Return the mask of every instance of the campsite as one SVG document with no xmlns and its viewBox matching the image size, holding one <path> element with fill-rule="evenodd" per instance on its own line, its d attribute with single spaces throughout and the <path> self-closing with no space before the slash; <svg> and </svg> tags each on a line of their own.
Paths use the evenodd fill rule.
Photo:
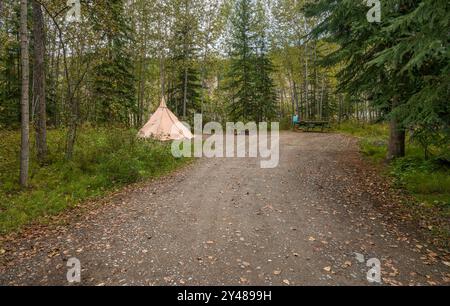
<svg viewBox="0 0 450 306">
<path fill-rule="evenodd" d="M 213 294 L 225 286 L 245 286 L 249 289 L 224 290 L 226 301 L 247 298 L 263 303 L 265 293 L 275 302 L 283 295 L 271 288 L 305 286 L 450 286 L 450 96 L 448 27 L 450 4 L 441 0 L 394 1 L 200 0 L 34 0 L 0 1 L 0 286 L 181 286 L 171 301 L 211 303 L 223 297 Z M 218 286 L 216 291 L 192 289 L 196 286 Z M 151 294 L 164 294 L 156 288 Z"/>
</svg>

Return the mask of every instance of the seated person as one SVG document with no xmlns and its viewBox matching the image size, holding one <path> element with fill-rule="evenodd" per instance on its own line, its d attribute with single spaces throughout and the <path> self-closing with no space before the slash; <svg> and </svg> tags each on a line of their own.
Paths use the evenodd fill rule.
<svg viewBox="0 0 450 306">
<path fill-rule="evenodd" d="M 293 117 L 293 123 L 294 125 L 300 123 L 300 119 L 298 114 L 296 113 Z"/>
</svg>

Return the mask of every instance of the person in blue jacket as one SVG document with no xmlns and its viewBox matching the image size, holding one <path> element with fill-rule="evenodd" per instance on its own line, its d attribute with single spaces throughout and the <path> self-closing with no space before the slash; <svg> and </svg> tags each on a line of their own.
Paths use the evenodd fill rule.
<svg viewBox="0 0 450 306">
<path fill-rule="evenodd" d="M 298 114 L 297 111 L 293 117 L 293 125 L 295 125 L 299 123 L 300 121 L 300 119 Z"/>
</svg>

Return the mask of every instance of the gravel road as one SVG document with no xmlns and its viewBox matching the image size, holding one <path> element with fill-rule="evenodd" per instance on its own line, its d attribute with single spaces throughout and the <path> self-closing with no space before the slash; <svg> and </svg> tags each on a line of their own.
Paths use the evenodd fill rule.
<svg viewBox="0 0 450 306">
<path fill-rule="evenodd" d="M 46 227 L 3 242 L 6 253 L 1 256 L 0 285 L 66 285 L 67 260 L 73 256 L 81 261 L 81 285 L 373 285 L 367 279 L 367 260 L 375 258 L 381 262 L 382 285 L 420 285 L 447 284 L 450 278 L 449 263 L 439 251 L 435 251 L 409 222 L 400 220 L 392 213 L 399 201 L 395 191 L 388 189 L 384 180 L 360 157 L 355 139 L 338 134 L 282 132 L 281 137 L 279 167 L 272 169 L 261 169 L 258 158 L 201 159 L 169 176 L 129 188 L 87 212 L 80 212 L 76 218 L 66 224 Z"/>
</svg>

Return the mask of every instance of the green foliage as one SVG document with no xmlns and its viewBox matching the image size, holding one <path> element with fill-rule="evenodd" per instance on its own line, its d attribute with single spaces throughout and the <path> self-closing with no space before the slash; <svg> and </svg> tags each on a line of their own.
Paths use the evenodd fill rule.
<svg viewBox="0 0 450 306">
<path fill-rule="evenodd" d="M 277 96 L 274 82 L 271 75 L 274 71 L 274 67 L 268 55 L 268 51 L 265 44 L 265 37 L 261 37 L 257 47 L 257 53 L 255 59 L 255 74 L 254 78 L 255 96 L 255 107 L 252 112 L 256 112 L 257 122 L 265 121 L 269 121 L 275 118 L 276 114 L 276 106 Z"/>
<path fill-rule="evenodd" d="M 441 166 L 437 160 L 424 160 L 419 149 L 417 155 L 399 159 L 394 162 L 390 168 L 390 174 L 394 177 L 396 185 L 405 189 L 415 197 L 420 202 L 427 206 L 433 206 L 442 210 L 445 215 L 450 216 L 450 168 Z"/>
<path fill-rule="evenodd" d="M 228 75 L 229 81 L 227 88 L 231 93 L 229 105 L 228 109 L 231 119 L 235 121 L 254 121 L 258 122 L 272 119 L 275 114 L 275 107 L 276 99 L 275 86 L 271 76 L 274 69 L 268 54 L 266 46 L 267 43 L 265 21 L 260 7 L 256 7 L 251 0 L 238 0 L 235 5 L 233 14 L 231 18 L 230 67 Z"/>
<path fill-rule="evenodd" d="M 343 68 L 338 75 L 340 80 L 340 89 L 357 97 L 365 96 L 375 105 L 389 112 L 389 117 L 397 118 L 403 128 L 415 129 L 420 136 L 418 140 L 426 153 L 429 146 L 438 144 L 444 146 L 449 144 L 450 105 L 447 100 L 450 95 L 450 46 L 448 38 L 448 29 L 450 25 L 450 3 L 445 0 L 396 0 L 382 1 L 382 23 L 369 23 L 366 19 L 367 8 L 364 3 L 347 0 L 340 1 L 322 0 L 309 5 L 306 11 L 307 15 L 321 18 L 322 22 L 314 30 L 314 37 L 326 37 L 329 41 L 340 45 L 339 49 L 325 58 L 322 64 L 329 65 L 344 64 Z M 428 142 L 424 141 L 427 137 L 432 140 Z"/>
<path fill-rule="evenodd" d="M 99 113 L 97 118 L 98 122 L 103 123 L 114 121 L 126 124 L 129 124 L 129 114 L 136 112 L 134 78 L 130 71 L 131 64 L 130 60 L 120 56 L 115 56 L 114 58 L 108 59 L 101 63 L 95 67 L 94 86 L 93 94 L 99 106 Z"/>
<path fill-rule="evenodd" d="M 17 39 L 19 30 L 18 5 L 11 3 L 3 3 L 3 10 L 0 14 L 0 128 L 5 127 L 18 127 L 20 120 L 19 101 L 20 97 L 19 66 L 19 60 L 20 52 L 19 43 Z"/>
<path fill-rule="evenodd" d="M 279 123 L 280 125 L 280 130 L 288 130 L 292 129 L 292 118 L 288 118 L 290 117 L 286 118 L 282 118 Z"/>
<path fill-rule="evenodd" d="M 428 159 L 425 158 L 422 148 L 415 143 L 410 141 L 407 145 L 407 157 L 397 159 L 386 169 L 388 174 L 393 177 L 397 186 L 406 190 L 413 195 L 420 201 L 432 206 L 437 206 L 444 209 L 444 214 L 450 214 L 450 164 L 445 158 L 448 154 L 448 150 L 435 151 L 435 154 Z M 349 134 L 359 137 L 361 152 L 377 165 L 384 164 L 384 158 L 386 155 L 386 145 L 388 137 L 388 126 L 379 124 L 373 125 L 363 125 L 353 122 L 348 122 L 339 126 L 337 130 Z"/>
<path fill-rule="evenodd" d="M 388 134 L 389 129 L 387 125 L 383 124 L 372 124 L 362 123 L 355 121 L 348 121 L 341 123 L 337 126 L 338 131 L 344 132 L 348 134 L 373 140 L 381 140 L 385 138 Z"/>
<path fill-rule="evenodd" d="M 123 0 L 108 1 L 108 15 L 99 20 L 96 26 L 106 36 L 108 48 L 103 50 L 103 57 L 94 69 L 93 84 L 93 94 L 96 101 L 99 105 L 99 113 L 97 118 L 99 122 L 109 122 L 112 120 L 125 124 L 129 124 L 130 113 L 136 113 L 137 109 L 136 102 L 136 96 L 135 79 L 133 73 L 133 63 L 130 52 L 130 47 L 133 41 L 133 34 L 129 26 L 129 22 L 125 14 Z"/>
<path fill-rule="evenodd" d="M 80 132 L 74 157 L 72 161 L 68 162 L 64 160 L 64 152 L 65 130 L 51 130 L 48 135 L 49 149 L 49 164 L 41 168 L 34 160 L 31 165 L 30 188 L 22 191 L 17 183 L 17 175 L 19 167 L 18 154 L 20 135 L 16 132 L 1 132 L 0 137 L 6 141 L 1 141 L 0 152 L 0 232 L 5 233 L 19 228 L 34 221 L 42 220 L 46 216 L 56 214 L 69 207 L 80 204 L 84 201 L 103 196 L 109 192 L 124 185 L 164 174 L 186 163 L 188 159 L 176 159 L 171 155 L 170 143 L 162 143 L 155 141 L 140 140 L 136 138 L 136 131 L 113 128 L 102 129 L 84 128 Z M 36 148 L 32 147 L 32 153 Z"/>
<path fill-rule="evenodd" d="M 170 61 L 169 65 L 171 82 L 168 91 L 169 100 L 168 105 L 178 116 L 182 116 L 185 120 L 187 116 L 191 117 L 200 110 L 199 93 L 201 86 L 199 79 L 199 71 L 196 65 L 198 58 L 198 34 L 199 28 L 198 21 L 195 15 L 195 8 L 190 1 L 175 1 L 177 5 L 175 8 L 175 14 L 176 18 L 172 27 L 173 35 L 171 40 Z"/>
</svg>

